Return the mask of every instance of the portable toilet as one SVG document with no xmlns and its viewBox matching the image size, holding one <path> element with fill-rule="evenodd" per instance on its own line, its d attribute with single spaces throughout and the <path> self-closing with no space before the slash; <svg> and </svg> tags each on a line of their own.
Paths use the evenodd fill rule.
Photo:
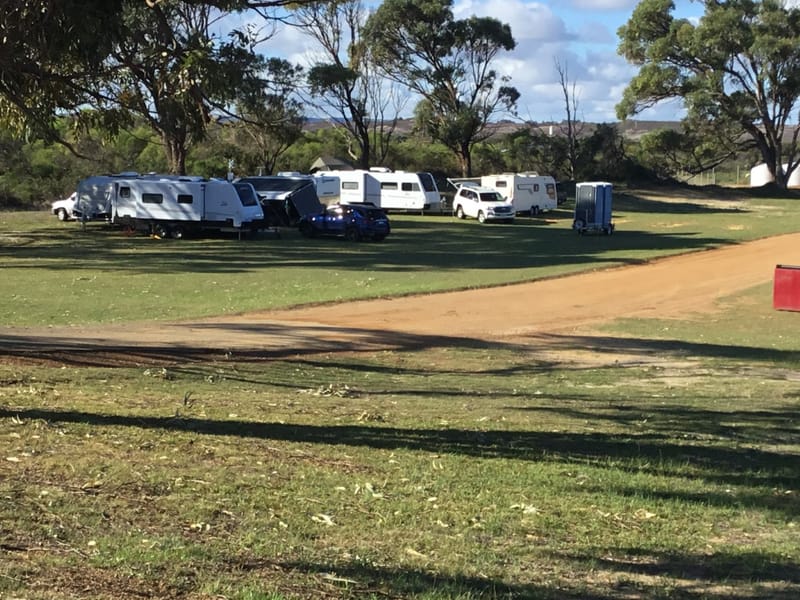
<svg viewBox="0 0 800 600">
<path fill-rule="evenodd" d="M 603 233 L 609 235 L 613 233 L 614 227 L 612 220 L 612 184 L 605 182 L 581 182 L 576 184 L 576 198 L 573 225 L 573 229 L 580 234 L 589 233 Z"/>
</svg>

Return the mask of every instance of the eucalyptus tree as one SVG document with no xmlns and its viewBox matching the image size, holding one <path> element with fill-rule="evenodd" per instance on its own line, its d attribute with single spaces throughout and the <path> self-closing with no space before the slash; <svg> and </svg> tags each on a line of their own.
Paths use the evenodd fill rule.
<svg viewBox="0 0 800 600">
<path fill-rule="evenodd" d="M 686 19 L 675 19 L 673 0 L 643 0 L 636 8 L 628 22 L 619 29 L 620 42 L 619 51 L 629 62 L 639 66 L 639 72 L 630 82 L 617 109 L 618 118 L 624 118 L 667 99 L 683 99 L 693 131 L 703 127 L 711 137 L 723 130 L 727 139 L 737 139 L 740 149 L 755 146 L 780 187 L 785 187 L 789 177 L 800 161 L 797 127 L 790 127 L 799 120 L 798 101 L 800 97 L 800 11 L 795 4 L 778 0 L 704 0 L 704 14 L 696 24 Z"/>
<path fill-rule="evenodd" d="M 417 123 L 421 130 L 442 143 L 457 155 L 463 176 L 472 175 L 471 152 L 474 144 L 487 138 L 491 133 L 487 126 L 493 116 L 503 111 L 513 111 L 520 94 L 515 88 L 508 85 L 508 78 L 499 75 L 492 66 L 499 54 L 513 49 L 516 45 L 509 26 L 491 17 L 480 18 L 475 16 L 460 20 L 454 18 L 451 0 L 385 0 L 367 20 L 362 36 L 385 76 L 406 86 L 421 99 L 416 111 Z"/>
<path fill-rule="evenodd" d="M 383 164 L 406 98 L 395 83 L 383 77 L 376 69 L 367 45 L 362 41 L 362 32 L 368 13 L 361 0 L 335 0 L 331 2 L 314 2 L 298 8 L 294 13 L 293 20 L 301 31 L 315 40 L 319 49 L 316 61 L 308 72 L 308 79 L 312 104 L 327 116 L 334 127 L 341 128 L 346 132 L 350 157 L 360 168 L 367 169 L 371 166 Z"/>
<path fill-rule="evenodd" d="M 262 87 L 242 96 L 238 101 L 236 109 L 238 119 L 233 125 L 236 132 L 236 138 L 248 162 L 265 174 L 272 174 L 279 159 L 302 135 L 303 126 L 306 120 L 303 111 L 304 107 L 296 92 L 302 76 L 302 68 L 282 59 L 272 58 L 267 61 L 264 71 L 265 81 Z"/>
<path fill-rule="evenodd" d="M 110 112 L 104 110 L 84 111 L 85 106 L 105 107 L 104 85 L 110 75 L 106 67 L 113 48 L 125 43 L 130 31 L 126 24 L 126 13 L 141 8 L 169 13 L 177 0 L 3 0 L 0 4 L 0 37 L 2 44 L 0 55 L 0 124 L 22 136 L 63 142 L 66 137 L 57 125 L 60 116 L 71 115 L 78 117 L 74 122 L 80 126 L 92 121 L 114 130 L 119 127 L 119 112 L 113 108 Z M 278 8 L 289 10 L 305 3 L 301 0 L 188 0 L 182 4 L 198 7 L 211 7 L 223 11 Z"/>
<path fill-rule="evenodd" d="M 113 46 L 104 66 L 107 74 L 100 99 L 94 104 L 100 111 L 109 113 L 116 111 L 123 121 L 142 117 L 160 137 L 170 172 L 184 174 L 188 148 L 204 139 L 208 125 L 216 118 L 231 112 L 229 108 L 239 95 L 257 93 L 260 88 L 264 61 L 252 48 L 253 41 L 242 32 L 223 41 L 211 34 L 211 25 L 220 15 L 210 7 L 178 1 L 156 3 L 152 8 L 142 3 L 128 5 L 122 14 L 123 35 Z"/>
</svg>

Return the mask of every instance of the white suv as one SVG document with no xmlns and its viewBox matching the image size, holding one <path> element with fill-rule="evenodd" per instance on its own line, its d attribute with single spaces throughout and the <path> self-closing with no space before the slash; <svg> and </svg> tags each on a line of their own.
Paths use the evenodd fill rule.
<svg viewBox="0 0 800 600">
<path fill-rule="evenodd" d="M 51 210 L 52 214 L 56 215 L 60 221 L 65 221 L 77 217 L 76 211 L 77 193 L 73 192 L 68 198 L 63 199 L 53 202 Z"/>
<path fill-rule="evenodd" d="M 497 191 L 489 188 L 463 184 L 458 187 L 453 200 L 453 209 L 456 216 L 461 219 L 468 217 L 476 218 L 481 223 L 488 221 L 501 221 L 510 223 L 514 221 L 515 211 L 512 203 L 507 200 Z"/>
</svg>

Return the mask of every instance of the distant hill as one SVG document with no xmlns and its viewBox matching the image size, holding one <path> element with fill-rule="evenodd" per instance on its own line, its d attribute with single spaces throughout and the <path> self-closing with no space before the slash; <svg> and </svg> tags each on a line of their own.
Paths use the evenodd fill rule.
<svg viewBox="0 0 800 600">
<path fill-rule="evenodd" d="M 520 122 L 508 120 L 502 120 L 488 124 L 492 137 L 503 136 L 525 129 L 536 130 L 545 135 L 565 135 L 566 127 L 566 122 Z M 618 127 L 625 138 L 637 139 L 645 133 L 659 129 L 677 129 L 681 126 L 678 122 L 625 120 L 621 122 L 612 122 Z M 409 118 L 399 120 L 394 133 L 403 136 L 412 135 L 414 128 L 414 120 Z M 327 119 L 312 118 L 307 120 L 304 129 L 308 131 L 315 131 L 331 127 L 331 121 Z M 581 129 L 581 136 L 591 135 L 600 123 L 586 123 L 582 122 L 577 124 Z"/>
</svg>

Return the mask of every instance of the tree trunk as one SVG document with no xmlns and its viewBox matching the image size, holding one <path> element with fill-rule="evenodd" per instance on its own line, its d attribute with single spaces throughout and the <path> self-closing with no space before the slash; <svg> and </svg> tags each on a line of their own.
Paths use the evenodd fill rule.
<svg viewBox="0 0 800 600">
<path fill-rule="evenodd" d="M 179 140 L 169 138 L 166 135 L 162 137 L 164 144 L 165 154 L 170 174 L 185 175 L 185 167 L 187 154 L 186 145 Z"/>
<path fill-rule="evenodd" d="M 462 173 L 462 177 L 472 177 L 472 165 L 470 144 L 461 144 L 458 153 L 458 157 Z"/>
</svg>

